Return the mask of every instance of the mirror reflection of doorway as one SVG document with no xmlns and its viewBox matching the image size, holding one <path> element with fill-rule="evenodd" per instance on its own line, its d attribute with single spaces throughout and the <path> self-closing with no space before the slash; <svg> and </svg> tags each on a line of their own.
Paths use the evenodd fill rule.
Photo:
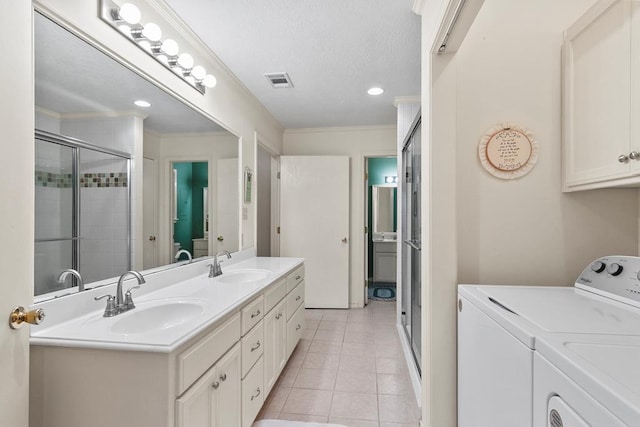
<svg viewBox="0 0 640 427">
<path fill-rule="evenodd" d="M 208 167 L 208 162 L 173 162 L 171 166 L 175 174 L 174 200 L 173 235 L 174 256 L 180 249 L 187 250 L 195 258 L 201 256 L 208 256 L 208 212 L 206 200 L 209 180 Z M 178 260 L 186 260 L 186 254 L 182 254 Z"/>
</svg>

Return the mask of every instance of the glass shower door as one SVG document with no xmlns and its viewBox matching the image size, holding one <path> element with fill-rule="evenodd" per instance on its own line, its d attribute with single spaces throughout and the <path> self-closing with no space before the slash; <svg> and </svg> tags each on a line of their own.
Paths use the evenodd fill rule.
<svg viewBox="0 0 640 427">
<path fill-rule="evenodd" d="M 401 305 L 402 313 L 401 322 L 409 341 L 418 371 L 421 371 L 421 318 L 422 314 L 421 293 L 421 205 L 420 201 L 421 179 L 421 128 L 420 121 L 418 121 L 403 150 L 402 167 L 405 176 L 402 190 L 403 226 L 401 233 L 403 243 L 402 248 L 402 298 Z"/>
<path fill-rule="evenodd" d="M 34 261 L 35 281 L 35 295 L 52 292 L 66 288 L 68 284 L 61 284 L 57 282 L 58 274 L 65 269 L 78 269 L 76 261 L 78 237 L 77 222 L 75 217 L 76 205 L 75 164 L 76 152 L 75 148 L 35 139 L 35 257 Z M 74 279 L 73 286 L 77 286 Z"/>
</svg>

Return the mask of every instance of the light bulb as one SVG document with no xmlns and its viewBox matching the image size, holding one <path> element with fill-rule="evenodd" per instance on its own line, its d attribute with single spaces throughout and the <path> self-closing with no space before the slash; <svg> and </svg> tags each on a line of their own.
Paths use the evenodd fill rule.
<svg viewBox="0 0 640 427">
<path fill-rule="evenodd" d="M 212 88 L 216 86 L 217 82 L 216 78 L 212 75 L 211 74 L 207 74 L 204 78 L 202 82 L 203 85 L 208 88 Z"/>
<path fill-rule="evenodd" d="M 166 65 L 169 65 L 169 62 L 167 56 L 163 54 L 158 54 L 157 56 L 156 54 L 156 59 L 160 62 Z"/>
<path fill-rule="evenodd" d="M 118 26 L 118 28 L 122 33 L 126 34 L 130 34 L 131 30 L 130 26 L 123 24 L 122 24 Z"/>
<path fill-rule="evenodd" d="M 146 51 L 150 52 L 151 50 L 151 45 L 149 42 L 149 41 L 143 39 L 138 41 L 139 46 Z"/>
<path fill-rule="evenodd" d="M 184 53 L 180 55 L 178 59 L 178 63 L 182 68 L 187 69 L 191 69 L 194 64 L 194 60 L 193 58 L 190 54 Z"/>
<path fill-rule="evenodd" d="M 162 44 L 161 49 L 166 55 L 170 56 L 174 56 L 178 54 L 179 48 L 177 42 L 171 39 L 165 39 Z"/>
<path fill-rule="evenodd" d="M 141 13 L 139 9 L 134 5 L 130 3 L 124 3 L 120 8 L 118 13 L 121 19 L 131 25 L 139 24 L 141 17 Z"/>
<path fill-rule="evenodd" d="M 199 65 L 195 66 L 194 66 L 191 72 L 191 74 L 195 79 L 199 81 L 203 80 L 206 76 L 206 72 L 205 68 Z"/>
<path fill-rule="evenodd" d="M 157 24 L 150 22 L 145 25 L 142 31 L 142 35 L 147 39 L 154 42 L 161 40 L 162 32 L 160 28 Z"/>
<path fill-rule="evenodd" d="M 195 80 L 193 76 L 192 75 L 188 75 L 184 77 L 185 80 L 192 85 L 195 85 Z"/>
</svg>

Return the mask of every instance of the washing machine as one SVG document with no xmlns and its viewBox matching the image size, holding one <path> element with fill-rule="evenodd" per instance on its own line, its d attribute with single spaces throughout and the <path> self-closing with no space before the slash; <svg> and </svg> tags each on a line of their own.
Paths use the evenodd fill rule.
<svg viewBox="0 0 640 427">
<path fill-rule="evenodd" d="M 598 259 L 585 268 L 572 287 L 459 285 L 458 292 L 458 427 L 475 427 L 640 426 L 640 258 L 613 256 Z"/>
</svg>

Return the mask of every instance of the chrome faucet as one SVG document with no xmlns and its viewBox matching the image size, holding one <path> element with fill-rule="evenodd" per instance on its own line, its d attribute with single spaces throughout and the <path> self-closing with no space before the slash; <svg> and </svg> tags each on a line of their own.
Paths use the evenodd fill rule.
<svg viewBox="0 0 640 427">
<path fill-rule="evenodd" d="M 182 253 L 186 254 L 188 259 L 189 263 L 192 263 L 192 257 L 191 253 L 188 250 L 182 249 L 176 253 L 175 258 L 177 261 L 180 257 Z"/>
<path fill-rule="evenodd" d="M 57 280 L 59 284 L 63 284 L 68 276 L 71 275 L 75 277 L 76 277 L 78 284 L 78 292 L 80 292 L 84 291 L 84 285 L 83 280 L 80 274 L 77 270 L 71 269 L 66 269 L 60 273 Z"/>
<path fill-rule="evenodd" d="M 109 294 L 105 294 L 94 298 L 96 301 L 107 297 L 107 304 L 103 316 L 106 317 L 112 317 L 135 308 L 132 297 L 131 291 L 140 287 L 139 285 L 146 283 L 144 277 L 138 271 L 131 270 L 121 275 L 118 281 L 116 291 L 116 295 L 115 297 Z M 126 294 L 123 296 L 122 286 L 125 278 L 130 275 L 134 276 L 138 282 L 138 286 L 134 286 L 127 290 Z"/>
<path fill-rule="evenodd" d="M 218 256 L 222 255 L 226 255 L 227 259 L 231 259 L 231 255 L 229 251 L 223 250 L 214 255 L 214 260 L 213 264 L 209 264 L 210 269 L 208 278 L 218 277 L 216 276 L 222 275 L 222 271 L 219 263 L 223 261 L 218 261 Z"/>
</svg>

